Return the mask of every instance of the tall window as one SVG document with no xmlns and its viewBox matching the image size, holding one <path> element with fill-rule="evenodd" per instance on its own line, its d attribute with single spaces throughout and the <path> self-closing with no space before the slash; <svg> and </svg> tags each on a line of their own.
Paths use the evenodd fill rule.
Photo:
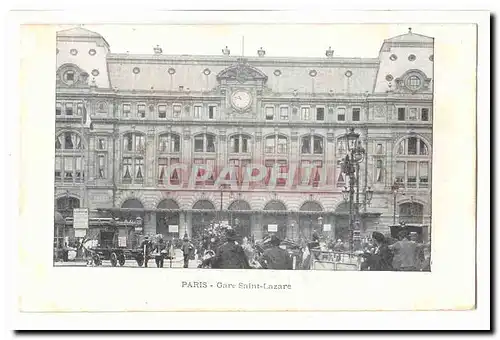
<svg viewBox="0 0 500 340">
<path fill-rule="evenodd" d="M 269 159 L 265 161 L 265 166 L 267 170 L 267 172 L 266 176 L 264 180 L 267 185 L 271 181 L 271 177 L 275 168 L 277 168 L 277 170 L 280 174 L 284 174 L 288 173 L 288 161 L 283 159 L 284 160 L 277 160 L 275 159 L 271 160 Z M 286 185 L 287 178 L 277 178 L 275 179 L 277 187 L 278 186 L 282 186 Z"/>
<path fill-rule="evenodd" d="M 200 106 L 194 106 L 194 118 L 197 119 L 201 119 L 202 117 L 202 107 Z"/>
<path fill-rule="evenodd" d="M 104 179 L 107 177 L 106 174 L 106 156 L 103 154 L 99 154 L 98 157 L 98 166 L 97 177 L 100 179 Z"/>
<path fill-rule="evenodd" d="M 138 117 L 141 118 L 145 118 L 146 116 L 146 105 L 144 104 L 139 104 L 137 105 L 137 109 Z"/>
<path fill-rule="evenodd" d="M 301 110 L 301 119 L 304 120 L 309 120 L 310 118 L 310 108 L 308 107 L 302 107 Z"/>
<path fill-rule="evenodd" d="M 166 118 L 166 105 L 159 105 L 158 108 L 158 117 L 161 118 Z"/>
<path fill-rule="evenodd" d="M 266 114 L 266 120 L 273 120 L 274 118 L 274 107 L 272 106 L 268 106 L 265 108 Z"/>
<path fill-rule="evenodd" d="M 240 135 L 235 135 L 230 137 L 229 152 L 232 153 L 246 153 L 250 152 L 250 137 L 246 135 L 238 134 Z"/>
<path fill-rule="evenodd" d="M 196 181 L 196 185 L 200 185 L 202 186 L 209 185 L 213 185 L 215 181 L 216 175 L 215 163 L 215 159 L 199 158 L 195 158 L 194 160 L 194 164 L 200 165 L 204 165 L 204 167 L 200 167 L 197 174 Z M 206 171 L 210 171 L 210 170 L 207 169 L 211 169 L 211 171 L 209 174 L 208 178 L 205 180 L 201 180 L 201 178 L 205 178 L 206 174 Z"/>
<path fill-rule="evenodd" d="M 158 184 L 167 184 L 168 169 L 170 168 L 170 182 L 172 185 L 176 185 L 180 183 L 181 172 L 181 168 L 174 168 L 174 165 L 180 163 L 180 158 L 176 157 L 160 157 L 158 160 Z"/>
<path fill-rule="evenodd" d="M 337 108 L 337 121 L 345 121 L 346 119 L 346 109 L 344 108 Z"/>
<path fill-rule="evenodd" d="M 216 113 L 217 107 L 212 105 L 213 106 L 209 106 L 208 115 L 208 119 L 215 119 L 215 115 Z"/>
<path fill-rule="evenodd" d="M 272 154 L 276 153 L 277 154 L 286 154 L 288 151 L 288 141 L 286 136 L 282 135 L 274 135 L 266 137 L 265 142 L 265 153 Z"/>
<path fill-rule="evenodd" d="M 247 167 L 251 164 L 251 160 L 249 159 L 230 159 L 229 162 L 231 169 L 233 169 L 236 178 L 237 183 L 242 183 L 242 182 L 245 177 L 246 171 L 247 171 Z M 226 175 L 226 180 L 235 179 L 230 177 L 231 175 L 227 174 L 229 175 Z"/>
<path fill-rule="evenodd" d="M 319 107 L 317 108 L 316 109 L 316 120 L 318 121 L 322 121 L 324 120 L 324 116 L 325 110 L 323 107 Z"/>
<path fill-rule="evenodd" d="M 197 152 L 215 152 L 215 135 L 209 134 L 199 134 L 195 136 L 194 137 L 194 151 Z"/>
<path fill-rule="evenodd" d="M 319 136 L 306 136 L 301 139 L 301 153 L 304 154 L 323 154 L 323 138 Z"/>
<path fill-rule="evenodd" d="M 125 183 L 142 183 L 145 175 L 144 164 L 144 159 L 146 151 L 145 139 L 145 135 L 138 133 L 128 133 L 123 136 L 123 148 L 122 171 L 122 181 Z"/>
<path fill-rule="evenodd" d="M 289 114 L 289 108 L 285 106 L 283 107 L 284 106 L 280 107 L 280 120 L 288 120 Z"/>
<path fill-rule="evenodd" d="M 406 109 L 404 108 L 398 108 L 398 120 L 401 121 L 405 121 L 406 117 L 405 118 L 406 114 Z"/>
<path fill-rule="evenodd" d="M 56 116 L 58 115 L 62 115 L 62 104 L 58 102 L 57 104 L 56 102 Z"/>
<path fill-rule="evenodd" d="M 316 188 L 319 184 L 321 177 L 322 170 L 323 166 L 323 160 L 301 160 L 300 175 L 300 181 L 301 185 L 311 185 Z"/>
<path fill-rule="evenodd" d="M 174 104 L 173 107 L 173 118 L 180 118 L 181 114 L 181 112 L 182 108 L 180 104 Z"/>
<path fill-rule="evenodd" d="M 376 179 L 375 177 L 376 182 L 380 183 L 383 182 L 383 175 L 384 169 L 383 164 L 383 160 L 379 159 L 377 159 L 376 162 Z"/>
<path fill-rule="evenodd" d="M 429 121 L 429 109 L 427 108 L 422 108 L 421 111 L 421 120 L 424 121 Z"/>
<path fill-rule="evenodd" d="M 56 151 L 55 160 L 55 180 L 73 183 L 81 182 L 84 178 L 84 171 L 81 156 L 82 142 L 79 134 L 72 132 L 63 132 L 56 137 L 55 146 Z"/>
<path fill-rule="evenodd" d="M 353 108 L 352 113 L 352 120 L 355 121 L 360 121 L 360 108 Z"/>
<path fill-rule="evenodd" d="M 77 103 L 77 114 L 78 116 L 82 116 L 83 112 L 83 103 Z"/>
<path fill-rule="evenodd" d="M 161 153 L 175 153 L 180 152 L 180 136 L 176 134 L 171 133 L 167 133 L 159 136 L 159 144 L 158 151 Z"/>
<path fill-rule="evenodd" d="M 73 103 L 66 103 L 65 106 L 65 114 L 68 115 L 73 115 Z"/>
<path fill-rule="evenodd" d="M 396 147 L 396 162 L 394 172 L 395 181 L 408 188 L 428 188 L 430 170 L 431 158 L 428 146 L 424 140 L 419 137 L 412 137 L 414 136 L 403 139 Z"/>
<path fill-rule="evenodd" d="M 126 118 L 130 117 L 131 108 L 130 104 L 123 104 L 122 109 L 123 113 L 123 117 L 127 117 Z"/>
</svg>

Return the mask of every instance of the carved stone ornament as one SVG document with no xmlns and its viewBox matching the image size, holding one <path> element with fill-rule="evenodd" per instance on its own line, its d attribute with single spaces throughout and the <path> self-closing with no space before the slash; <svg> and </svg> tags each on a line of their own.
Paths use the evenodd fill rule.
<svg viewBox="0 0 500 340">
<path fill-rule="evenodd" d="M 217 76 L 217 80 L 220 81 L 224 80 L 227 81 L 236 81 L 240 83 L 244 83 L 251 80 L 259 80 L 263 82 L 263 83 L 267 82 L 268 77 L 261 71 L 256 68 L 249 65 L 246 59 L 242 58 L 239 58 L 237 64 L 229 67 L 220 72 Z"/>
</svg>

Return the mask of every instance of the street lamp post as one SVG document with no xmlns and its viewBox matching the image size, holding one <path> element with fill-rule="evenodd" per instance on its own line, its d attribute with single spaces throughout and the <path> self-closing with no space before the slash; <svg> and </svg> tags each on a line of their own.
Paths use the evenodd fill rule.
<svg viewBox="0 0 500 340">
<path fill-rule="evenodd" d="M 391 190 L 393 194 L 393 225 L 397 224 L 396 223 L 396 212 L 397 196 L 399 189 L 399 185 L 397 182 L 393 182 L 395 183 L 391 186 Z"/>
<path fill-rule="evenodd" d="M 365 155 L 365 149 L 363 148 L 359 139 L 360 134 L 354 132 L 354 128 L 349 128 L 347 132 L 344 136 L 347 146 L 347 153 L 342 162 L 342 172 L 349 177 L 349 187 L 345 187 L 343 191 L 342 191 L 344 199 L 349 202 L 349 252 L 352 252 L 354 247 L 354 223 L 359 224 L 359 164 L 363 159 Z M 354 196 L 356 192 L 356 204 L 354 201 Z M 353 204 L 356 207 L 353 209 Z"/>
</svg>

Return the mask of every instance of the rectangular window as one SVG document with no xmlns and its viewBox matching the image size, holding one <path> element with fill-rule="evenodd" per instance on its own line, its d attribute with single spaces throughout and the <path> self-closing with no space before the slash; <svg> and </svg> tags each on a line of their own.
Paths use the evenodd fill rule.
<svg viewBox="0 0 500 340">
<path fill-rule="evenodd" d="M 275 153 L 275 138 L 273 137 L 269 138 L 266 138 L 265 151 L 267 153 Z"/>
<path fill-rule="evenodd" d="M 302 120 L 309 120 L 310 118 L 310 108 L 308 107 L 305 107 L 301 108 L 301 116 Z"/>
<path fill-rule="evenodd" d="M 95 149 L 100 150 L 105 150 L 106 148 L 106 139 L 104 138 L 98 138 L 97 143 L 97 148 Z"/>
<path fill-rule="evenodd" d="M 144 174 L 144 160 L 141 158 L 136 158 L 135 161 L 135 180 L 139 182 L 143 180 Z"/>
<path fill-rule="evenodd" d="M 420 162 L 419 173 L 419 183 L 420 187 L 428 187 L 429 177 L 428 178 L 429 172 L 429 163 L 427 162 Z"/>
<path fill-rule="evenodd" d="M 407 177 L 407 182 L 408 187 L 416 187 L 417 177 L 417 162 L 414 162 L 412 161 L 407 163 L 408 170 Z"/>
<path fill-rule="evenodd" d="M 77 103 L 77 114 L 78 116 L 82 116 L 83 112 L 83 103 Z"/>
<path fill-rule="evenodd" d="M 123 117 L 129 117 L 130 115 L 131 108 L 130 104 L 123 104 L 123 108 L 122 106 L 123 112 Z"/>
<path fill-rule="evenodd" d="M 145 152 L 145 136 L 141 136 L 137 135 L 135 137 L 135 151 L 138 152 Z"/>
<path fill-rule="evenodd" d="M 203 148 L 204 140 L 203 135 L 199 135 L 201 136 L 196 136 L 194 140 L 194 144 L 195 152 L 203 152 L 204 146 Z"/>
<path fill-rule="evenodd" d="M 247 153 L 248 151 L 248 138 L 246 137 L 242 137 L 242 141 L 241 152 L 243 153 Z"/>
<path fill-rule="evenodd" d="M 128 134 L 124 136 L 123 144 L 123 150 L 125 151 L 129 151 L 129 152 L 133 150 L 133 136 L 132 134 Z"/>
<path fill-rule="evenodd" d="M 173 105 L 173 117 L 175 118 L 179 118 L 181 114 L 181 105 L 175 104 L 177 105 Z"/>
<path fill-rule="evenodd" d="M 139 104 L 137 107 L 138 117 L 141 118 L 145 118 L 146 114 L 146 108 L 145 104 Z"/>
<path fill-rule="evenodd" d="M 209 106 L 208 119 L 215 119 L 216 107 L 217 106 Z"/>
<path fill-rule="evenodd" d="M 274 107 L 269 106 L 267 107 L 266 108 L 266 120 L 273 120 L 274 118 Z"/>
<path fill-rule="evenodd" d="M 73 180 L 73 158 L 71 157 L 64 157 L 64 181 L 72 182 Z"/>
<path fill-rule="evenodd" d="M 319 183 L 321 179 L 321 175 L 323 162 L 321 160 L 317 160 L 313 162 L 314 167 L 313 180 L 313 187 L 318 187 Z"/>
<path fill-rule="evenodd" d="M 170 179 L 172 184 L 176 185 L 180 183 L 180 169 L 176 168 L 171 168 L 171 170 Z M 170 161 L 170 165 L 178 164 L 180 163 L 180 159 L 178 158 L 171 158 Z"/>
<path fill-rule="evenodd" d="M 408 155 L 416 155 L 417 153 L 417 143 L 418 139 L 415 137 L 412 137 L 408 138 Z"/>
<path fill-rule="evenodd" d="M 215 152 L 215 137 L 211 135 L 206 135 L 207 146 L 206 151 L 207 152 Z"/>
<path fill-rule="evenodd" d="M 280 138 L 280 137 L 278 138 L 277 153 L 282 154 L 286 154 L 287 152 L 287 139 L 285 138 Z"/>
<path fill-rule="evenodd" d="M 62 165 L 62 161 L 61 157 L 57 156 L 55 158 L 55 178 L 56 180 L 60 180 L 61 179 Z"/>
<path fill-rule="evenodd" d="M 202 113 L 202 107 L 200 106 L 194 106 L 194 118 L 197 119 L 201 119 Z"/>
<path fill-rule="evenodd" d="M 410 108 L 409 113 L 409 119 L 412 120 L 417 120 L 418 109 L 416 108 Z"/>
<path fill-rule="evenodd" d="M 405 117 L 406 112 L 405 108 L 398 108 L 398 121 L 405 121 L 406 118 Z"/>
<path fill-rule="evenodd" d="M 311 177 L 311 171 L 310 167 L 311 161 L 307 160 L 303 160 L 301 161 L 300 174 L 300 183 L 303 185 L 308 185 Z"/>
<path fill-rule="evenodd" d="M 314 137 L 313 140 L 313 150 L 314 154 L 322 154 L 323 152 L 323 139 L 318 137 Z"/>
<path fill-rule="evenodd" d="M 238 153 L 240 152 L 240 142 L 239 144 L 240 140 L 238 135 L 237 137 L 233 139 L 233 152 Z"/>
<path fill-rule="evenodd" d="M 166 175 L 168 164 L 168 158 L 159 158 L 158 161 L 158 182 L 159 184 L 163 184 L 164 179 Z"/>
<path fill-rule="evenodd" d="M 321 121 L 325 120 L 324 119 L 324 111 L 325 109 L 321 107 L 317 107 L 319 108 L 316 108 L 316 120 Z"/>
<path fill-rule="evenodd" d="M 288 120 L 289 110 L 288 112 L 289 108 L 287 107 L 280 107 L 280 120 Z"/>
<path fill-rule="evenodd" d="M 99 155 L 98 158 L 98 178 L 103 179 L 107 178 L 106 177 L 105 166 L 105 155 Z"/>
<path fill-rule="evenodd" d="M 337 173 L 336 178 L 337 187 L 340 187 L 344 185 L 345 181 L 345 175 L 342 171 L 342 160 L 337 160 L 337 164 L 336 173 Z"/>
<path fill-rule="evenodd" d="M 62 104 L 60 103 L 56 103 L 56 115 L 61 115 L 62 113 Z"/>
<path fill-rule="evenodd" d="M 429 109 L 427 108 L 422 108 L 421 111 L 421 120 L 424 121 L 429 121 Z"/>
<path fill-rule="evenodd" d="M 303 139 L 302 137 L 301 153 L 304 154 L 310 154 L 311 152 L 310 142 L 310 138 L 308 137 L 304 137 Z"/>
<path fill-rule="evenodd" d="M 345 113 L 346 109 L 344 108 L 338 108 L 337 111 L 337 120 L 340 121 L 345 121 L 346 119 Z"/>
<path fill-rule="evenodd" d="M 75 176 L 76 180 L 81 181 L 83 177 L 82 176 L 82 158 L 80 157 L 76 157 L 75 160 Z"/>
<path fill-rule="evenodd" d="M 379 142 L 376 146 L 376 154 L 383 154 L 383 145 L 380 143 Z"/>
<path fill-rule="evenodd" d="M 395 173 L 395 179 L 396 183 L 403 184 L 405 181 L 405 173 L 406 163 L 404 162 L 396 162 Z"/>
<path fill-rule="evenodd" d="M 212 170 L 210 176 L 205 183 L 205 184 L 209 185 L 213 185 L 214 184 L 215 174 L 215 160 L 213 159 L 207 159 L 206 162 L 207 168 Z"/>
<path fill-rule="evenodd" d="M 360 108 L 353 108 L 352 113 L 352 120 L 355 121 L 360 121 Z"/>
<path fill-rule="evenodd" d="M 287 174 L 288 172 L 288 167 L 287 160 L 278 160 L 278 165 L 280 174 Z M 277 186 L 282 186 L 286 185 L 287 178 L 279 177 L 281 178 L 277 178 L 276 183 Z"/>
<path fill-rule="evenodd" d="M 128 157 L 124 157 L 123 160 L 122 174 L 124 182 L 130 182 L 132 178 L 132 158 Z"/>
<path fill-rule="evenodd" d="M 71 103 L 66 103 L 65 108 L 65 114 L 68 115 L 73 115 L 73 104 Z"/>
<path fill-rule="evenodd" d="M 159 105 L 158 108 L 158 114 L 159 118 L 166 118 L 166 105 Z"/>
</svg>

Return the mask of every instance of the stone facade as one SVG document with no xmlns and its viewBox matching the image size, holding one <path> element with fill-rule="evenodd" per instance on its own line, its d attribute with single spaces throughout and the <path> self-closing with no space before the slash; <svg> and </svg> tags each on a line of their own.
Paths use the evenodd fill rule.
<svg viewBox="0 0 500 340">
<path fill-rule="evenodd" d="M 346 210 L 342 192 L 346 182 L 340 172 L 339 162 L 344 155 L 341 140 L 348 127 L 355 127 L 366 150 L 366 156 L 360 164 L 359 189 L 364 233 L 386 229 L 393 221 L 394 206 L 399 219 L 430 224 L 431 194 L 433 39 L 410 32 L 384 41 L 378 58 L 365 59 L 355 58 L 272 58 L 264 55 L 244 58 L 224 54 L 220 56 L 180 56 L 163 54 L 158 47 L 152 55 L 112 54 L 106 40 L 98 34 L 80 28 L 60 32 L 57 39 L 56 168 L 55 178 L 56 206 L 61 208 L 69 197 L 75 198 L 95 216 L 124 207 L 122 214 L 141 215 L 144 219 L 144 233 L 163 233 L 171 236 L 166 225 L 179 225 L 179 234 L 193 235 L 200 226 L 214 220 L 225 219 L 234 225 L 237 217 L 244 234 L 261 237 L 269 224 L 278 224 L 281 235 L 296 238 L 301 234 L 307 238 L 319 222 L 332 224 L 332 237 L 342 237 L 346 227 Z M 265 185 L 224 190 L 212 183 L 191 186 L 185 182 L 187 174 L 180 174 L 180 187 L 165 187 L 162 166 L 180 163 L 190 166 L 196 163 L 213 165 L 216 169 L 234 163 L 279 164 L 289 170 L 294 165 L 313 164 L 321 169 L 320 183 L 305 190 L 296 185 L 274 186 Z M 366 205 L 363 192 L 369 186 L 374 192 L 371 202 Z M 395 180 L 399 180 L 400 189 L 395 202 L 391 187 Z M 87 127 L 86 113 L 91 118 L 92 129 Z"/>
</svg>

